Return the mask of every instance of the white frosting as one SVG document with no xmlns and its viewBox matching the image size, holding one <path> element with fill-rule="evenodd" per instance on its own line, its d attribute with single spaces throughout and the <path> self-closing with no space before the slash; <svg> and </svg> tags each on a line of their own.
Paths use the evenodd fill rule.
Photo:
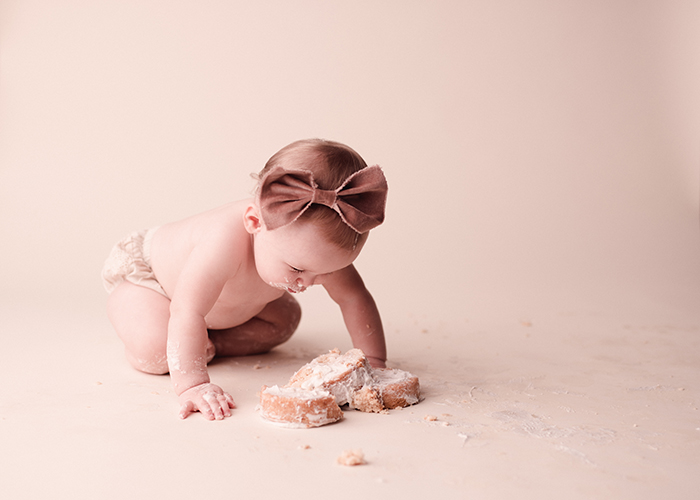
<svg viewBox="0 0 700 500">
<path fill-rule="evenodd" d="M 372 369 L 362 351 L 354 349 L 341 356 L 337 349 L 314 359 L 296 372 L 287 386 L 281 387 L 277 386 L 265 387 L 261 396 L 284 398 L 293 400 L 291 407 L 268 402 L 257 406 L 263 418 L 284 427 L 291 428 L 303 428 L 316 427 L 335 422 L 339 419 L 328 406 L 320 402 L 314 408 L 312 402 L 319 399 L 333 397 L 338 407 L 347 404 L 353 409 L 353 397 L 358 390 L 369 389 L 382 393 L 387 399 L 391 394 L 392 402 L 386 399 L 387 404 L 404 406 L 419 403 L 419 398 L 414 392 L 416 387 L 414 376 L 408 372 L 396 369 Z M 370 410 L 368 406 L 360 409 L 364 411 L 378 411 L 373 406 Z M 366 398 L 358 398 L 358 404 L 363 405 Z M 376 403 L 382 408 L 382 402 L 380 398 Z M 341 410 L 333 405 L 338 412 Z"/>
<path fill-rule="evenodd" d="M 352 404 L 352 394 L 366 385 L 372 385 L 376 382 L 364 355 L 358 350 L 352 350 L 341 357 L 338 351 L 332 351 L 312 361 L 300 369 L 297 373 L 303 373 L 303 379 L 297 383 L 299 387 L 309 390 L 315 390 L 321 388 L 328 390 L 335 397 L 337 405 Z M 362 363 L 360 367 L 356 367 L 358 356 Z"/>
<path fill-rule="evenodd" d="M 394 394 L 404 399 L 407 405 L 412 405 L 419 402 L 419 397 L 407 388 L 402 388 L 399 386 L 414 378 L 414 377 L 411 373 L 397 369 L 379 369 L 374 371 L 374 375 L 377 380 L 380 390 L 383 394 L 387 389 Z"/>
<path fill-rule="evenodd" d="M 369 370 L 363 367 L 359 369 L 352 371 L 349 378 L 342 383 L 334 384 L 328 388 L 333 395 L 335 396 L 337 404 L 341 406 L 348 403 L 352 407 L 353 394 L 362 387 L 374 385 L 375 381 Z"/>
<path fill-rule="evenodd" d="M 318 399 L 318 398 L 330 396 L 329 392 L 321 389 L 313 390 L 295 387 L 280 387 L 276 385 L 267 388 L 262 392 L 273 396 L 306 399 Z"/>
<path fill-rule="evenodd" d="M 410 373 L 402 370 L 396 369 L 377 369 L 373 371 L 373 374 L 378 383 L 383 384 L 391 384 L 404 382 L 409 379 L 413 377 Z"/>
<path fill-rule="evenodd" d="M 217 396 L 217 394 L 211 391 L 206 391 L 202 396 L 204 400 L 210 403 L 218 401 Z"/>
<path fill-rule="evenodd" d="M 179 353 L 179 342 L 169 340 L 167 341 L 166 350 L 169 367 L 172 370 L 181 371 L 181 363 Z"/>
<path fill-rule="evenodd" d="M 272 282 L 268 282 L 269 285 L 275 288 L 285 290 L 291 293 L 299 293 L 303 292 L 308 288 L 303 285 L 297 281 L 289 278 L 285 278 L 285 283 Z"/>
<path fill-rule="evenodd" d="M 295 400 L 297 407 L 290 412 L 288 408 L 279 413 L 279 409 L 275 407 L 274 403 L 267 405 L 260 404 L 257 408 L 263 418 L 284 427 L 291 428 L 304 428 L 317 427 L 335 422 L 343 417 L 339 415 L 329 416 L 330 407 L 312 408 L 309 403 L 319 399 L 325 399 L 332 403 L 329 399 L 333 397 L 329 392 L 321 389 L 313 390 L 291 387 L 280 387 L 275 385 L 264 389 L 263 394 L 270 396 Z M 339 408 L 335 407 L 339 413 Z"/>
</svg>

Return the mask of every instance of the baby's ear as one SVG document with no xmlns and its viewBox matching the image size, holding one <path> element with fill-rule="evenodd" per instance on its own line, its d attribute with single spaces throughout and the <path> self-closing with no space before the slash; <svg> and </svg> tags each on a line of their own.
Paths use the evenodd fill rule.
<svg viewBox="0 0 700 500">
<path fill-rule="evenodd" d="M 263 224 L 258 209 L 255 204 L 250 203 L 246 209 L 244 213 L 244 226 L 247 232 L 251 234 L 254 234 L 258 232 L 263 228 Z"/>
</svg>

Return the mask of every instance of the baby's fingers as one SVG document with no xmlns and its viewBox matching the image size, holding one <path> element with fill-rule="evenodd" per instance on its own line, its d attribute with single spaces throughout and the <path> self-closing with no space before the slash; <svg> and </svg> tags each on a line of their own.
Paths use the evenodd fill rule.
<svg viewBox="0 0 700 500">
<path fill-rule="evenodd" d="M 230 408 L 235 408 L 235 404 L 231 396 L 226 393 L 218 395 L 217 399 L 223 411 L 223 414 L 226 418 L 231 416 Z"/>
<path fill-rule="evenodd" d="M 203 394 L 202 398 L 204 399 L 206 411 L 202 408 L 202 413 L 211 420 L 212 419 L 220 420 L 224 418 L 224 416 L 230 416 L 230 411 L 228 410 L 228 406 L 223 395 L 211 391 Z"/>
<path fill-rule="evenodd" d="M 188 400 L 182 405 L 179 414 L 179 418 L 183 419 L 187 418 L 190 414 L 196 411 L 196 407 L 194 403 L 193 402 Z"/>
<path fill-rule="evenodd" d="M 229 393 L 224 393 L 224 396 L 229 408 L 234 409 L 236 408 L 236 405 L 233 398 L 232 397 Z"/>
</svg>

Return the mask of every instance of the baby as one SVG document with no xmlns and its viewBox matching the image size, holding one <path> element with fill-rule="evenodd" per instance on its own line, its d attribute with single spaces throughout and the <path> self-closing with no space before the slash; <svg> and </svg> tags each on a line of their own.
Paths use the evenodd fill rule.
<svg viewBox="0 0 700 500">
<path fill-rule="evenodd" d="M 353 264 L 366 241 L 369 230 L 383 222 L 388 185 L 379 166 L 369 167 L 355 151 L 340 143 L 322 140 L 303 140 L 292 143 L 273 155 L 259 175 L 255 198 L 232 203 L 186 219 L 130 235 L 115 246 L 105 264 L 102 277 L 109 294 L 108 317 L 125 346 L 127 360 L 139 371 L 156 374 L 169 373 L 181 405 L 179 416 L 183 419 L 197 410 L 210 420 L 227 418 L 235 406 L 232 396 L 210 381 L 206 364 L 215 356 L 239 356 L 263 353 L 288 340 L 300 322 L 301 309 L 293 295 L 320 283 L 339 306 L 354 346 L 364 351 L 373 367 L 385 367 L 386 348 L 380 315 L 374 301 Z"/>
</svg>

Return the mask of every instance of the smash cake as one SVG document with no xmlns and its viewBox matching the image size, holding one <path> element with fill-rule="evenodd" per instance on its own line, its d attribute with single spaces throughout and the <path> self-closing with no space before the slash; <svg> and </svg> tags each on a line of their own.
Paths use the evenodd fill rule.
<svg viewBox="0 0 700 500">
<path fill-rule="evenodd" d="M 386 368 L 372 368 L 361 349 L 352 349 L 344 354 L 337 348 L 319 356 L 296 371 L 285 386 L 263 386 L 260 395 L 260 402 L 258 409 L 263 419 L 292 428 L 305 428 L 316 427 L 336 422 L 344 418 L 340 406 L 347 406 L 361 411 L 378 413 L 415 404 L 420 401 L 420 386 L 418 378 L 410 373 L 402 370 Z"/>
</svg>

